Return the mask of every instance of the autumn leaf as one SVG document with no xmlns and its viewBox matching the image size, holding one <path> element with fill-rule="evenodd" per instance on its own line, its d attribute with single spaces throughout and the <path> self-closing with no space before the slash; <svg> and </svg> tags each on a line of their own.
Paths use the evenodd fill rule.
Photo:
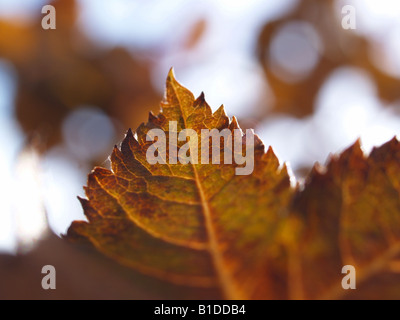
<svg viewBox="0 0 400 320">
<path fill-rule="evenodd" d="M 325 298 L 330 299 L 345 298 L 368 299 L 400 299 L 400 293 L 400 177 L 400 144 L 396 138 L 380 147 L 373 150 L 367 159 L 364 155 L 358 141 L 338 157 L 333 157 L 328 164 L 325 173 L 315 165 L 303 191 L 298 191 L 292 206 L 303 225 L 303 234 L 298 240 L 298 264 L 296 268 L 299 272 L 293 278 L 292 286 L 296 282 L 298 291 L 292 293 L 298 298 Z M 342 289 L 340 269 L 346 265 L 353 265 L 357 271 L 357 289 L 348 291 Z"/>
<path fill-rule="evenodd" d="M 87 199 L 80 199 L 88 222 L 74 221 L 65 237 L 71 241 L 89 243 L 100 252 L 119 263 L 143 274 L 174 285 L 177 291 L 190 287 L 217 293 L 221 298 L 236 299 L 263 299 L 386 298 L 399 298 L 400 292 L 399 271 L 400 237 L 400 179 L 400 146 L 396 139 L 375 150 L 366 159 L 358 143 L 337 157 L 332 157 L 326 168 L 316 165 L 304 185 L 292 186 L 286 165 L 281 166 L 270 147 L 266 153 L 261 141 L 255 135 L 254 148 L 254 171 L 249 175 L 235 175 L 236 164 L 148 164 L 146 152 L 153 142 L 145 139 L 150 129 L 160 129 L 167 133 L 168 142 L 174 132 L 169 132 L 169 121 L 177 121 L 177 130 L 192 129 L 198 133 L 203 129 L 234 130 L 239 128 L 235 117 L 230 121 L 222 107 L 212 113 L 202 94 L 196 100 L 191 92 L 179 84 L 171 71 L 167 79 L 165 99 L 157 116 L 150 114 L 148 122 L 139 126 L 134 135 L 129 129 L 120 149 L 115 147 L 111 156 L 111 170 L 96 167 L 89 176 L 86 191 Z M 344 290 L 341 285 L 343 265 L 355 265 L 358 276 L 358 290 Z M 375 285 L 382 289 L 379 293 L 372 289 Z M 225 149 L 220 148 L 220 158 L 224 156 Z"/>
<path fill-rule="evenodd" d="M 285 270 L 276 263 L 283 254 L 278 242 L 279 226 L 287 213 L 287 205 L 292 193 L 286 167 L 280 169 L 278 160 L 271 149 L 265 154 L 263 144 L 256 137 L 255 146 L 255 170 L 251 176 L 235 176 L 234 165 L 199 164 L 195 165 L 150 165 L 146 159 L 146 150 L 152 142 L 146 142 L 146 134 L 150 128 L 160 128 L 168 132 L 168 121 L 178 121 L 178 129 L 189 128 L 197 131 L 202 128 L 237 129 L 238 125 L 234 117 L 230 123 L 222 107 L 213 113 L 202 95 L 195 100 L 192 94 L 175 80 L 171 70 L 167 80 L 166 100 L 162 105 L 162 112 L 157 116 L 150 115 L 148 123 L 140 126 L 136 131 L 137 139 L 129 130 L 121 146 L 121 150 L 115 148 L 111 157 L 112 171 L 97 167 L 89 176 L 86 192 L 88 200 L 80 199 L 89 222 L 74 222 L 68 233 L 68 239 L 86 238 L 100 251 L 123 264 L 147 274 L 179 284 L 203 287 L 216 287 L 228 298 L 254 298 L 271 297 L 271 286 L 277 286 L 285 277 Z"/>
</svg>

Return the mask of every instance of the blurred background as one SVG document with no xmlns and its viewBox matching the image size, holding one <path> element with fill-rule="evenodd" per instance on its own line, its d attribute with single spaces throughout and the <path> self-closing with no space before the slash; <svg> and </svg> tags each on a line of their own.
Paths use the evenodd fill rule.
<svg viewBox="0 0 400 320">
<path fill-rule="evenodd" d="M 229 116 L 237 115 L 242 128 L 254 128 L 266 145 L 272 145 L 281 162 L 288 162 L 297 179 L 301 181 L 315 162 L 324 163 L 330 153 L 340 152 L 360 137 L 366 152 L 400 133 L 400 2 L 396 0 L 282 0 L 278 1 L 256 0 L 168 0 L 58 0 L 53 2 L 38 0 L 0 0 L 0 251 L 12 253 L 28 247 L 49 225 L 56 234 L 64 233 L 73 219 L 85 219 L 76 195 L 82 196 L 87 174 L 95 165 L 108 166 L 108 157 L 114 144 L 119 144 L 129 126 L 133 129 L 146 120 L 149 111 L 158 112 L 168 70 L 173 65 L 177 79 L 197 96 L 204 90 L 208 102 L 215 111 L 223 103 Z M 42 6 L 52 4 L 56 9 L 56 30 L 45 30 L 41 28 Z M 356 30 L 342 29 L 343 5 L 352 5 L 356 10 Z"/>
</svg>

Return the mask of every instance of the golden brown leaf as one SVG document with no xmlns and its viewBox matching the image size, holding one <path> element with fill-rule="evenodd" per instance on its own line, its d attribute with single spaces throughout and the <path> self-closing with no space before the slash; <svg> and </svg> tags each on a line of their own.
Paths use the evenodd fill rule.
<svg viewBox="0 0 400 320">
<path fill-rule="evenodd" d="M 297 270 L 301 270 L 297 275 L 297 282 L 303 282 L 297 287 L 303 287 L 304 291 L 297 291 L 298 297 L 317 298 L 400 299 L 400 275 L 398 265 L 400 254 L 400 143 L 394 139 L 384 145 L 373 150 L 368 158 L 365 157 L 358 141 L 338 157 L 334 157 L 329 163 L 326 172 L 322 173 L 315 166 L 307 182 L 304 191 L 298 193 L 293 206 L 303 224 L 303 234 L 298 246 L 298 263 Z M 357 272 L 357 290 L 345 291 L 341 286 L 341 280 L 343 276 L 340 272 L 343 265 L 353 265 Z"/>
<path fill-rule="evenodd" d="M 280 169 L 278 161 L 271 149 L 265 154 L 263 144 L 256 137 L 255 144 L 255 171 L 249 176 L 234 175 L 234 165 L 197 164 L 151 165 L 146 161 L 146 150 L 152 142 L 146 142 L 146 132 L 152 128 L 161 128 L 167 132 L 169 120 L 178 120 L 178 129 L 191 128 L 198 131 L 202 128 L 237 129 L 238 125 L 234 117 L 230 123 L 222 107 L 213 113 L 202 95 L 195 100 L 192 93 L 176 82 L 171 71 L 167 80 L 166 100 L 162 105 L 162 112 L 157 116 L 150 115 L 149 122 L 140 126 L 136 131 L 137 139 L 129 130 L 120 149 L 115 148 L 111 156 L 112 171 L 97 167 L 89 176 L 86 192 L 88 200 L 81 200 L 89 222 L 74 222 L 67 235 L 71 239 L 83 237 L 90 241 L 98 250 L 120 262 L 144 273 L 179 284 L 202 287 L 216 287 L 226 298 L 274 298 L 271 289 L 285 279 L 285 267 L 278 263 L 284 254 L 276 240 L 280 224 L 284 219 L 292 191 L 286 168 Z"/>
</svg>

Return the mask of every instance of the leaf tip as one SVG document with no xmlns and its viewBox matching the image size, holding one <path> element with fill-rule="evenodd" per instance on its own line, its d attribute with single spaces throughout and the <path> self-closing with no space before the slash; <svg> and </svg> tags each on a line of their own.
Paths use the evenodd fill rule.
<svg viewBox="0 0 400 320">
<path fill-rule="evenodd" d="M 388 143 L 390 145 L 395 147 L 395 146 L 399 145 L 399 140 L 396 134 Z"/>
<path fill-rule="evenodd" d="M 174 74 L 174 67 L 172 67 L 174 66 L 170 67 L 168 74 L 168 77 L 174 78 L 175 77 Z"/>
<path fill-rule="evenodd" d="M 205 95 L 203 91 L 202 91 L 197 99 L 202 102 L 205 102 Z"/>
<path fill-rule="evenodd" d="M 167 84 L 170 83 L 177 83 L 176 77 L 175 76 L 175 72 L 173 67 L 171 67 L 168 73 L 167 78 Z"/>
<path fill-rule="evenodd" d="M 341 162 L 346 161 L 344 162 L 353 161 L 359 161 L 363 159 L 365 155 L 363 150 L 362 147 L 361 139 L 359 137 L 355 142 L 354 144 L 349 147 L 344 151 L 342 153 L 339 157 L 339 162 Z"/>
<path fill-rule="evenodd" d="M 263 161 L 268 162 L 274 163 L 273 164 L 276 170 L 280 165 L 279 160 L 274 151 L 272 147 L 273 146 L 269 146 L 266 153 L 262 156 Z"/>
<path fill-rule="evenodd" d="M 213 114 L 215 116 L 220 116 L 225 118 L 227 117 L 224 107 L 223 103 Z"/>
<path fill-rule="evenodd" d="M 127 131 L 126 136 L 126 137 L 133 138 L 133 133 L 130 127 Z"/>
<path fill-rule="evenodd" d="M 148 121 L 150 122 L 154 122 L 156 119 L 156 117 L 152 111 L 150 111 L 148 115 Z"/>
<path fill-rule="evenodd" d="M 357 138 L 357 139 L 353 145 L 353 147 L 356 149 L 360 149 L 361 151 L 362 147 L 362 144 L 361 137 Z"/>
<path fill-rule="evenodd" d="M 318 177 L 321 177 L 325 175 L 328 171 L 326 167 L 322 165 L 318 162 L 315 162 L 310 171 L 306 179 L 308 181 L 310 181 Z"/>
<path fill-rule="evenodd" d="M 234 116 L 233 115 L 231 122 L 229 126 L 231 130 L 234 129 L 241 129 L 239 125 L 236 117 Z"/>
<path fill-rule="evenodd" d="M 77 196 L 78 201 L 81 203 L 82 207 L 88 203 L 88 200 L 79 196 Z"/>
<path fill-rule="evenodd" d="M 317 160 L 317 163 L 316 161 L 313 167 L 313 171 L 314 169 L 319 175 L 323 175 L 327 172 L 327 168 L 324 165 L 320 164 Z"/>
</svg>

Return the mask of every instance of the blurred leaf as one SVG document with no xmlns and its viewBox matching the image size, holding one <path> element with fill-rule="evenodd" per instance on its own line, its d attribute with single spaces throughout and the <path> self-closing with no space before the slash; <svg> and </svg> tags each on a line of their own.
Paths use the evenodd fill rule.
<svg viewBox="0 0 400 320">
<path fill-rule="evenodd" d="M 0 300 L 11 299 L 161 299 L 165 298 L 172 299 L 181 298 L 183 294 L 187 299 L 212 299 L 219 298 L 212 291 L 187 288 L 180 288 L 179 295 L 175 295 L 176 289 L 173 285 L 160 284 L 158 280 L 149 278 L 136 273 L 129 269 L 117 264 L 89 248 L 78 248 L 50 233 L 46 239 L 41 240 L 35 249 L 25 254 L 9 255 L 0 253 Z M 53 265 L 56 270 L 56 290 L 45 290 L 41 287 L 42 278 L 46 275 L 41 272 L 44 265 Z"/>
<path fill-rule="evenodd" d="M 196 21 L 193 24 L 190 29 L 190 31 L 186 39 L 185 38 L 184 46 L 185 50 L 191 50 L 195 48 L 200 43 L 204 36 L 204 34 L 207 28 L 207 20 L 203 18 L 201 18 Z"/>
<path fill-rule="evenodd" d="M 168 133 L 168 121 L 178 121 L 178 129 L 191 128 L 199 132 L 203 128 L 239 128 L 234 117 L 230 124 L 221 107 L 213 115 L 202 94 L 196 101 L 191 92 L 180 85 L 170 73 L 167 79 L 166 99 L 162 106 L 162 112 L 156 116 L 150 114 L 148 122 L 136 130 L 137 139 L 130 130 L 121 145 L 121 150 L 115 148 L 111 156 L 112 171 L 97 167 L 89 176 L 86 192 L 88 199 L 80 199 L 89 222 L 74 221 L 65 237 L 71 241 L 89 243 L 102 253 L 123 265 L 151 277 L 175 284 L 175 294 L 187 287 L 208 288 L 225 298 L 266 299 L 382 298 L 387 299 L 400 298 L 400 275 L 398 265 L 400 254 L 400 143 L 395 139 L 374 150 L 368 158 L 364 156 L 358 142 L 339 156 L 332 157 L 324 173 L 320 165 L 315 166 L 304 186 L 292 189 L 286 167 L 279 168 L 279 162 L 270 148 L 266 154 L 262 144 L 257 137 L 254 157 L 255 169 L 251 176 L 234 175 L 234 165 L 197 164 L 151 165 L 146 161 L 146 152 L 151 143 L 145 140 L 148 129 L 159 128 Z M 357 290 L 346 291 L 341 287 L 342 267 L 349 264 L 357 269 Z"/>
<path fill-rule="evenodd" d="M 325 81 L 334 70 L 341 67 L 357 67 L 367 72 L 375 83 L 378 89 L 378 95 L 384 102 L 392 102 L 400 99 L 400 79 L 395 78 L 383 72 L 373 64 L 370 58 L 370 52 L 373 44 L 371 39 L 357 34 L 351 30 L 345 30 L 341 27 L 340 12 L 334 0 L 323 1 L 315 0 L 301 0 L 294 9 L 279 19 L 266 23 L 259 36 L 256 52 L 259 61 L 263 68 L 269 84 L 275 97 L 273 108 L 275 112 L 283 112 L 292 114 L 300 117 L 313 113 L 317 96 Z M 283 80 L 277 76 L 275 70 L 280 68 L 270 61 L 271 53 L 271 45 L 277 32 L 283 27 L 293 22 L 297 23 L 302 22 L 308 23 L 317 34 L 321 42 L 321 48 L 313 48 L 318 51 L 319 60 L 314 68 L 300 80 L 292 83 Z M 304 57 L 305 53 L 294 44 L 288 44 L 288 50 L 298 57 Z M 309 42 L 316 40 L 310 36 Z"/>
<path fill-rule="evenodd" d="M 345 297 L 355 299 L 400 299 L 400 270 L 398 266 L 400 254 L 400 143 L 396 138 L 380 147 L 373 150 L 368 158 L 365 158 L 358 142 L 338 156 L 331 159 L 324 174 L 316 165 L 308 178 L 304 190 L 297 193 L 293 206 L 297 218 L 302 221 L 303 229 L 302 235 L 297 241 L 297 252 L 294 253 L 298 260 L 296 279 L 301 279 L 303 291 L 300 297 L 315 298 L 329 298 L 333 299 Z M 342 290 L 340 269 L 345 265 L 353 265 L 357 272 L 357 290 Z"/>
<path fill-rule="evenodd" d="M 16 69 L 18 77 L 17 94 L 15 104 L 17 118 L 23 129 L 28 135 L 39 134 L 42 140 L 42 150 L 61 142 L 61 124 L 70 112 L 84 105 L 96 106 L 126 126 L 140 124 L 139 120 L 147 115 L 151 107 L 157 103 L 159 96 L 151 83 L 149 62 L 138 51 L 131 52 L 122 48 L 104 49 L 90 41 L 75 24 L 77 13 L 76 2 L 72 0 L 55 0 L 51 4 L 55 6 L 57 13 L 57 30 L 43 30 L 40 23 L 42 15 L 38 16 L 34 24 L 20 24 L 18 20 L 0 21 L 0 58 L 4 58 L 12 62 Z"/>
</svg>

